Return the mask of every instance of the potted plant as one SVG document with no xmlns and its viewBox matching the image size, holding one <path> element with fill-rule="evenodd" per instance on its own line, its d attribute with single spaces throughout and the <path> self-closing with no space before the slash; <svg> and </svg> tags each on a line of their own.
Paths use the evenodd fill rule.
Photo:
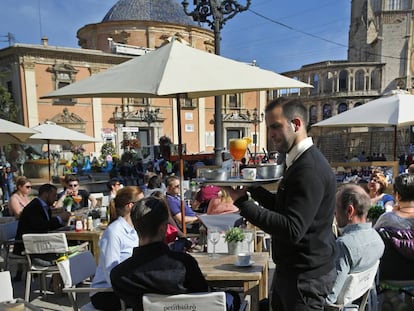
<svg viewBox="0 0 414 311">
<path fill-rule="evenodd" d="M 244 239 L 244 234 L 243 230 L 239 227 L 232 227 L 225 232 L 225 234 L 224 238 L 228 245 L 228 253 L 231 254 L 236 254 L 240 252 L 241 246 Z"/>
</svg>

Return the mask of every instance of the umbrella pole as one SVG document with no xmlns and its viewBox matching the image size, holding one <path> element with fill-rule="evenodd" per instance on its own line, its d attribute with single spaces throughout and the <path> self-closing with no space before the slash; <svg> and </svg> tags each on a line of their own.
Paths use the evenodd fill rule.
<svg viewBox="0 0 414 311">
<path fill-rule="evenodd" d="M 393 153 L 393 157 L 394 157 L 393 161 L 397 161 L 397 127 L 396 125 L 392 126 L 394 127 L 394 138 Z"/>
<path fill-rule="evenodd" d="M 181 120 L 181 113 L 180 96 L 178 93 L 176 97 L 177 108 L 177 112 L 178 116 L 177 115 L 178 131 L 178 152 L 180 180 L 180 201 L 181 215 L 182 231 L 184 235 L 185 237 L 186 235 L 186 227 L 185 216 L 184 195 L 184 191 L 183 187 L 184 181 L 184 162 L 182 158 L 182 141 Z"/>
<path fill-rule="evenodd" d="M 50 142 L 48 139 L 47 143 L 48 155 L 48 171 L 49 181 L 51 184 L 51 167 L 50 152 Z"/>
</svg>

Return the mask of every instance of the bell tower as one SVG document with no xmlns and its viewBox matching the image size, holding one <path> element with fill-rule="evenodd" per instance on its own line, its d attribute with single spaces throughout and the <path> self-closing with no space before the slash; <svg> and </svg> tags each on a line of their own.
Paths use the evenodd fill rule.
<svg viewBox="0 0 414 311">
<path fill-rule="evenodd" d="M 384 64 L 382 83 L 386 91 L 397 88 L 406 89 L 412 89 L 411 78 L 414 74 L 413 27 L 413 0 L 352 0 L 351 5 L 351 19 L 349 35 L 348 61 L 353 62 L 375 62 Z"/>
</svg>

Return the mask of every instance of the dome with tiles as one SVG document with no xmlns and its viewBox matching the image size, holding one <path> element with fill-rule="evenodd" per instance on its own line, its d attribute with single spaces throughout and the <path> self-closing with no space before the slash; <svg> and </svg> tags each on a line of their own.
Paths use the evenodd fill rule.
<svg viewBox="0 0 414 311">
<path fill-rule="evenodd" d="M 119 0 L 108 12 L 105 16 L 102 22 L 111 21 L 133 20 L 148 21 L 155 21 L 187 25 L 195 25 L 191 17 L 185 15 L 182 6 L 175 0 Z"/>
</svg>

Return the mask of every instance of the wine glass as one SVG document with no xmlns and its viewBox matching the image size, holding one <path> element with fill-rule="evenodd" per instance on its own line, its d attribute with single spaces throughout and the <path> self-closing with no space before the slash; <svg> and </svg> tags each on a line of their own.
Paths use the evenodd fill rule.
<svg viewBox="0 0 414 311">
<path fill-rule="evenodd" d="M 252 242 L 254 238 L 254 234 L 253 230 L 249 229 L 245 229 L 243 230 L 244 236 L 244 240 L 247 244 L 247 248 L 250 253 L 250 248 L 251 242 Z"/>
<path fill-rule="evenodd" d="M 208 240 L 212 243 L 213 247 L 213 252 L 211 256 L 212 258 L 216 258 L 217 256 L 215 252 L 215 247 L 218 242 L 219 242 L 220 238 L 220 231 L 216 228 L 209 228 L 208 231 L 208 235 L 207 233 Z"/>
<path fill-rule="evenodd" d="M 235 163 L 235 176 L 236 178 L 240 178 L 240 162 L 245 155 L 247 148 L 248 144 L 248 140 L 246 139 L 230 139 L 229 142 L 229 151 L 232 156 Z"/>
</svg>

